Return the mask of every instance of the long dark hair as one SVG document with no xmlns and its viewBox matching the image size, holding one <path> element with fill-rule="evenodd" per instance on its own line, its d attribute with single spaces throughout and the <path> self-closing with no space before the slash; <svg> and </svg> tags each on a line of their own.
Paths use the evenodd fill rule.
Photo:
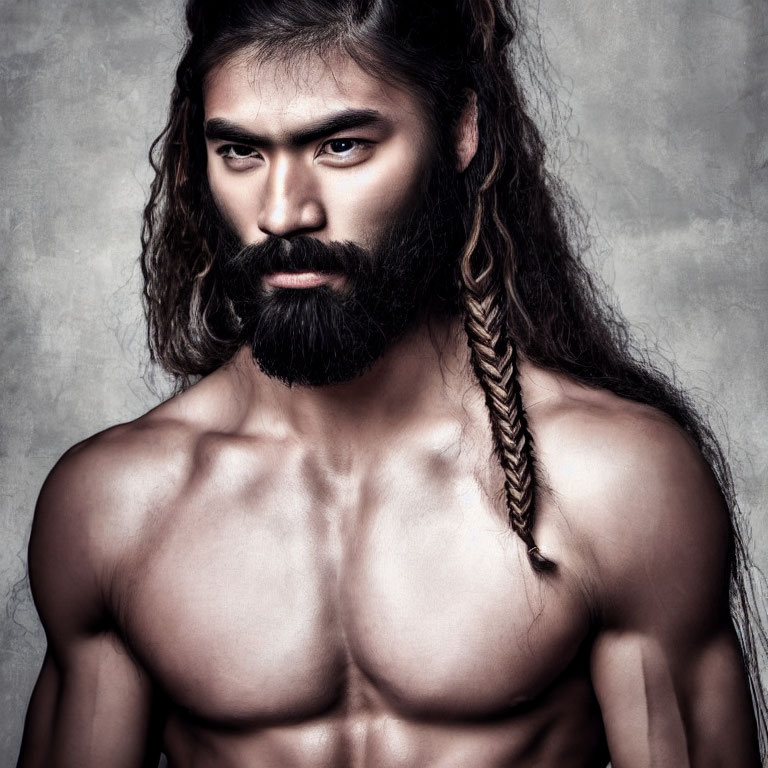
<svg viewBox="0 0 768 768">
<path fill-rule="evenodd" d="M 237 318 L 216 276 L 218 232 L 212 220 L 203 135 L 202 87 L 208 72 L 236 52 L 247 49 L 256 57 L 297 57 L 343 51 L 370 73 L 402 83 L 421 97 L 436 140 L 445 149 L 472 93 L 476 94 L 480 146 L 464 177 L 466 243 L 455 270 L 475 373 L 486 397 L 498 459 L 504 472 L 507 508 L 511 527 L 524 540 L 532 566 L 543 573 L 556 567 L 537 547 L 532 535 L 535 489 L 533 445 L 525 417 L 517 373 L 518 354 L 538 365 L 663 411 L 694 439 L 713 470 L 731 514 L 733 538 L 730 601 L 746 657 L 763 747 L 766 727 L 757 659 L 767 640 L 759 621 L 750 621 L 754 592 L 729 470 L 715 436 L 680 389 L 635 345 L 625 322 L 608 303 L 583 264 L 572 226 L 579 216 L 545 165 L 545 144 L 529 113 L 512 61 L 521 25 L 510 0 L 244 0 L 237 2 L 188 0 L 185 15 L 190 36 L 177 71 L 168 123 L 149 154 L 156 175 L 144 214 L 142 263 L 151 355 L 184 386 L 229 361 L 239 346 Z"/>
</svg>

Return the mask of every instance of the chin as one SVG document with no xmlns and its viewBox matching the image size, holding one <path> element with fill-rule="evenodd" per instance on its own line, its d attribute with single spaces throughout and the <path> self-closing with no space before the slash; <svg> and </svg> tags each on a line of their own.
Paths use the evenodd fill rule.
<svg viewBox="0 0 768 768">
<path fill-rule="evenodd" d="M 405 331 L 412 324 L 414 311 L 393 312 L 382 302 L 364 302 L 355 290 L 342 294 L 326 285 L 310 289 L 276 289 L 265 296 L 258 314 L 248 325 L 249 344 L 254 361 L 264 373 L 290 386 L 319 387 L 351 381 L 365 373 Z"/>
</svg>

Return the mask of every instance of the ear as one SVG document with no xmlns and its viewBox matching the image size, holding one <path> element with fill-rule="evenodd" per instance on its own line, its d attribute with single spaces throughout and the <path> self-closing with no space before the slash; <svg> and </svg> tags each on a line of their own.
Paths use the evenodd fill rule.
<svg viewBox="0 0 768 768">
<path fill-rule="evenodd" d="M 456 128 L 455 139 L 455 146 L 457 161 L 457 171 L 464 172 L 477 152 L 479 139 L 477 95 L 474 91 L 468 91 L 465 105 Z"/>
</svg>

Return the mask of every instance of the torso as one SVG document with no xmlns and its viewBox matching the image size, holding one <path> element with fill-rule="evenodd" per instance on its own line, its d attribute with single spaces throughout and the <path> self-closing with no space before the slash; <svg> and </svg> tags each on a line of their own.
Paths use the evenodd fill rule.
<svg viewBox="0 0 768 768">
<path fill-rule="evenodd" d="M 537 536 L 559 565 L 555 575 L 536 576 L 506 520 L 487 425 L 474 419 L 475 405 L 460 418 L 440 416 L 431 428 L 370 444 L 365 451 L 330 457 L 288 434 L 207 432 L 199 434 L 178 481 L 142 519 L 140 528 L 116 567 L 111 597 L 118 634 L 137 663 L 152 677 L 168 704 L 162 742 L 171 766 L 298 766 L 302 768 L 559 766 L 605 766 L 607 759 L 599 710 L 589 680 L 590 613 L 580 576 L 584 567 L 553 494 L 542 482 L 537 503 Z"/>
</svg>

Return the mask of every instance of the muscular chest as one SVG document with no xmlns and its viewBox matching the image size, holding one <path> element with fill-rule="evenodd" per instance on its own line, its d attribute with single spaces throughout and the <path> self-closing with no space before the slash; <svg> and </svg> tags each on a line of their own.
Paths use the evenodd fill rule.
<svg viewBox="0 0 768 768">
<path fill-rule="evenodd" d="M 503 710 L 530 699 L 550 683 L 574 655 L 585 632 L 584 614 L 568 582 L 559 576 L 545 581 L 531 573 L 522 549 L 479 481 L 468 472 L 447 476 L 425 465 L 397 472 L 381 466 L 352 488 L 286 467 L 255 487 L 239 486 L 236 493 L 194 494 L 159 527 L 157 538 L 125 584 L 122 617 L 130 647 L 176 703 L 211 721 L 266 721 L 318 715 L 354 698 L 357 707 L 376 698 L 406 715 L 476 717 Z"/>
</svg>

